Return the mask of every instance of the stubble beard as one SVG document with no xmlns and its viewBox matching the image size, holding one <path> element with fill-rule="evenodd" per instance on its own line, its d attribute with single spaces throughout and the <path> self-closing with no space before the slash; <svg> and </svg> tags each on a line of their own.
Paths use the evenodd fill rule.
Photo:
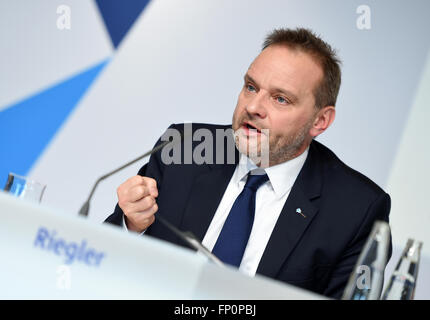
<svg viewBox="0 0 430 320">
<path fill-rule="evenodd" d="M 281 136 L 277 138 L 275 136 L 273 143 L 270 144 L 270 160 L 271 166 L 288 161 L 298 156 L 300 151 L 302 151 L 304 145 L 309 143 L 308 133 L 311 128 L 313 124 L 313 121 L 309 121 L 304 127 L 294 134 L 284 137 Z"/>
<path fill-rule="evenodd" d="M 309 131 L 313 124 L 314 119 L 311 119 L 304 127 L 297 132 L 288 136 L 278 136 L 270 137 L 270 129 L 261 129 L 264 131 L 264 135 L 262 134 L 258 137 L 247 137 L 241 132 L 242 128 L 240 127 L 234 131 L 236 148 L 243 154 L 249 158 L 257 165 L 263 167 L 271 166 L 288 161 L 298 156 L 304 145 L 310 143 L 308 136 Z M 269 142 L 267 144 L 267 138 Z"/>
</svg>

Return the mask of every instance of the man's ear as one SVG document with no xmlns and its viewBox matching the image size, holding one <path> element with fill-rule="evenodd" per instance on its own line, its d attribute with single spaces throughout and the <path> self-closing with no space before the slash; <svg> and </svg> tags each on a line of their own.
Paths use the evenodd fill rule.
<svg viewBox="0 0 430 320">
<path fill-rule="evenodd" d="M 335 112 L 336 114 L 335 107 L 333 106 L 326 106 L 317 112 L 312 128 L 310 130 L 310 134 L 312 137 L 316 137 L 322 133 L 331 125 L 335 118 Z"/>
</svg>

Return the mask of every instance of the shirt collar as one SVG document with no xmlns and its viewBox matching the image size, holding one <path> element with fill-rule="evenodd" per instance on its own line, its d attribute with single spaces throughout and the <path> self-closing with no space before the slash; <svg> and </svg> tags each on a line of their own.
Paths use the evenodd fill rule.
<svg viewBox="0 0 430 320">
<path fill-rule="evenodd" d="M 309 146 L 302 154 L 295 158 L 285 162 L 264 169 L 269 178 L 270 183 L 275 193 L 278 198 L 282 197 L 285 193 L 291 189 L 305 162 L 309 151 Z M 237 169 L 234 174 L 233 177 L 234 182 L 238 184 L 245 183 L 248 173 L 253 170 L 259 170 L 263 171 L 263 169 L 257 167 L 253 161 L 241 153 L 239 163 Z"/>
</svg>

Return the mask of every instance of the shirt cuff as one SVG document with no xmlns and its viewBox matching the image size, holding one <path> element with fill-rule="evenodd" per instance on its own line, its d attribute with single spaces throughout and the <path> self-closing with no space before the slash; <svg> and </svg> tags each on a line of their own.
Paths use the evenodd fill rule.
<svg viewBox="0 0 430 320">
<path fill-rule="evenodd" d="M 134 231 L 129 231 L 126 224 L 125 220 L 125 216 L 124 213 L 122 217 L 122 221 L 123 229 L 124 229 L 128 232 L 132 232 Z M 138 234 L 143 235 L 146 231 L 147 229 L 144 230 L 140 233 Z"/>
</svg>

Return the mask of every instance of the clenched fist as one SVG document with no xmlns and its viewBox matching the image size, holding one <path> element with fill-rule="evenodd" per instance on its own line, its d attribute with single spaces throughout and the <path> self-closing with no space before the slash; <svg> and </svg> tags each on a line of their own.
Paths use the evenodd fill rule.
<svg viewBox="0 0 430 320">
<path fill-rule="evenodd" d="M 132 177 L 126 181 L 117 188 L 118 204 L 124 213 L 127 229 L 132 231 L 141 232 L 150 226 L 155 220 L 154 214 L 157 212 L 158 208 L 156 201 L 156 197 L 158 196 L 158 192 L 156 180 L 148 177 L 143 177 L 138 175 L 133 177 Z"/>
</svg>

